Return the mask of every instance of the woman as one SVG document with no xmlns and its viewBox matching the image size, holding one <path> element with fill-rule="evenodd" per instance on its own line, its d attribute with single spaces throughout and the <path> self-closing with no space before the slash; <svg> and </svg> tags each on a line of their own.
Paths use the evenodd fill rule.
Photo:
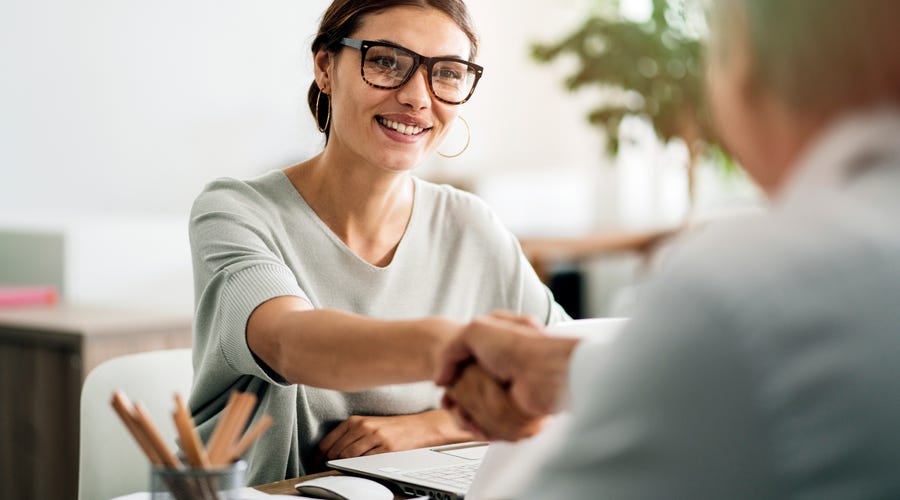
<svg viewBox="0 0 900 500">
<path fill-rule="evenodd" d="M 270 413 L 276 422 L 249 454 L 251 484 L 308 474 L 321 466 L 321 458 L 346 457 L 462 441 L 470 438 L 439 405 L 440 393 L 430 381 L 439 351 L 469 319 L 501 308 L 531 315 L 546 323 L 567 317 L 526 262 L 516 241 L 480 200 L 452 188 L 430 184 L 411 176 L 411 169 L 437 149 L 482 74 L 472 61 L 477 45 L 466 8 L 461 0 L 377 1 L 337 0 L 327 9 L 312 47 L 316 77 L 309 94 L 310 109 L 327 139 L 323 152 L 308 161 L 246 181 L 223 179 L 210 183 L 194 204 L 190 229 L 197 301 L 194 353 L 195 383 L 190 402 L 202 432 L 209 434 L 232 390 L 251 391 L 261 398 L 255 414 Z"/>
</svg>

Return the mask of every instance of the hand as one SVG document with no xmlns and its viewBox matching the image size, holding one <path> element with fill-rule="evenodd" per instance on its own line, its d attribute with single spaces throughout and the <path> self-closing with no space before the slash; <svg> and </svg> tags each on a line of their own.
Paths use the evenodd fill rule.
<svg viewBox="0 0 900 500">
<path fill-rule="evenodd" d="M 474 361 L 498 381 L 508 385 L 508 391 L 513 401 L 528 415 L 541 416 L 555 412 L 567 383 L 569 358 L 579 339 L 544 336 L 542 328 L 529 318 L 505 313 L 496 313 L 474 320 L 447 346 L 437 367 L 436 382 L 441 385 L 449 385 L 459 377 L 462 367 Z"/>
<path fill-rule="evenodd" d="M 452 386 L 448 388 L 444 395 L 443 405 L 450 410 L 459 421 L 462 427 L 468 428 L 480 439 L 513 441 L 534 435 L 542 428 L 545 418 L 528 415 L 521 411 L 512 400 L 504 387 L 499 384 L 493 377 L 477 365 L 471 364 L 465 368 Z"/>
<path fill-rule="evenodd" d="M 347 458 L 466 441 L 473 437 L 469 432 L 462 430 L 447 410 L 433 410 L 418 414 L 394 416 L 351 416 L 323 438 L 319 445 L 319 452 L 328 459 Z"/>
</svg>

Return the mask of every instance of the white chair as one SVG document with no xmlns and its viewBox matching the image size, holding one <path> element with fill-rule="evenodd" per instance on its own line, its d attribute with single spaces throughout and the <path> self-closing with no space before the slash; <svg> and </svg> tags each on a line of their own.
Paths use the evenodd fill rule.
<svg viewBox="0 0 900 500">
<path fill-rule="evenodd" d="M 133 401 L 140 401 L 147 407 L 166 442 L 175 450 L 176 431 L 172 419 L 172 412 L 175 406 L 173 395 L 177 392 L 187 397 L 192 383 L 191 349 L 178 349 L 147 352 L 124 356 L 109 360 L 96 367 L 87 377 L 82 390 L 80 420 L 79 500 L 106 499 L 139 491 L 148 491 L 150 487 L 150 464 L 109 403 L 114 390 L 120 389 Z"/>
</svg>

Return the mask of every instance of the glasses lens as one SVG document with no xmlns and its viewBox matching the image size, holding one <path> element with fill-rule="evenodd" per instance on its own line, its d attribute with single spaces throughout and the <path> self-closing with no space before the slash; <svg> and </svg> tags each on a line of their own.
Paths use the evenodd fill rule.
<svg viewBox="0 0 900 500">
<path fill-rule="evenodd" d="M 363 77 L 371 84 L 389 88 L 399 86 L 406 78 L 409 72 L 413 70 L 415 58 L 411 53 L 398 48 L 383 46 L 371 46 L 366 52 L 363 64 Z"/>
<path fill-rule="evenodd" d="M 475 69 L 466 63 L 457 61 L 439 61 L 434 64 L 431 76 L 432 85 L 435 95 L 441 99 L 451 102 L 458 102 L 462 101 L 468 97 L 474 84 L 476 77 Z"/>
</svg>

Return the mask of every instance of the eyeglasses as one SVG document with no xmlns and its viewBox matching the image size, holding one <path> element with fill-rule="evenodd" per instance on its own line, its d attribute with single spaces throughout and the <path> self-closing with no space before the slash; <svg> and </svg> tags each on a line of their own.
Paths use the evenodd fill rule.
<svg viewBox="0 0 900 500">
<path fill-rule="evenodd" d="M 343 38 L 340 44 L 359 50 L 361 54 L 361 74 L 366 83 L 379 89 L 396 89 L 407 83 L 420 65 L 425 64 L 427 71 L 429 88 L 435 97 L 443 102 L 456 105 L 464 103 L 470 98 L 483 72 L 483 68 L 476 64 L 455 57 L 426 57 L 400 46 L 387 42 L 360 40 Z"/>
</svg>

